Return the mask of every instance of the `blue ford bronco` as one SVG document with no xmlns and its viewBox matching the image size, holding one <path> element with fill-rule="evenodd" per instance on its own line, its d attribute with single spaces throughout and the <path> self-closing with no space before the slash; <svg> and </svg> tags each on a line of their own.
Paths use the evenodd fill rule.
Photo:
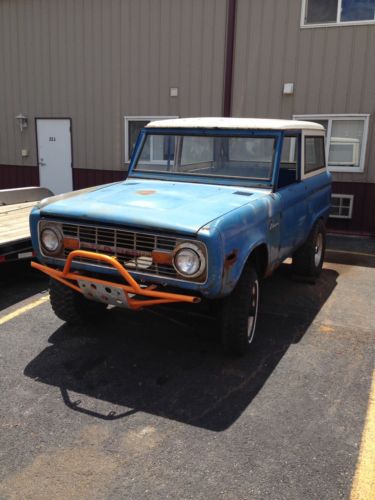
<svg viewBox="0 0 375 500">
<path fill-rule="evenodd" d="M 269 275 L 288 257 L 293 257 L 293 274 L 312 280 L 318 277 L 323 263 L 325 247 L 325 223 L 330 210 L 331 178 L 325 166 L 324 128 L 318 123 L 287 120 L 220 118 L 187 118 L 152 122 L 142 129 L 135 146 L 126 180 L 44 199 L 32 212 L 30 220 L 33 245 L 38 261 L 31 264 L 51 277 L 50 298 L 53 310 L 64 321 L 80 324 L 98 320 L 110 305 L 136 310 L 168 303 L 208 304 L 219 320 L 221 340 L 226 351 L 239 355 L 244 354 L 254 339 L 260 297 L 258 281 Z"/>
</svg>

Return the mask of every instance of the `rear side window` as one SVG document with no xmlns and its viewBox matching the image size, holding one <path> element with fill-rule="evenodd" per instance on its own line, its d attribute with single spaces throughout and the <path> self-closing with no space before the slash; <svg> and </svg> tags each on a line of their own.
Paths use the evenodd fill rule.
<svg viewBox="0 0 375 500">
<path fill-rule="evenodd" d="M 305 161 L 304 170 L 305 174 L 318 170 L 325 168 L 324 142 L 324 136 L 318 136 L 316 137 L 305 137 Z"/>
</svg>

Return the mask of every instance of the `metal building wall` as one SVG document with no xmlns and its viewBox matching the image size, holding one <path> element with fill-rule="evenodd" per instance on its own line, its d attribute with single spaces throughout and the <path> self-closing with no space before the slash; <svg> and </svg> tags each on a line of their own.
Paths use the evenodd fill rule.
<svg viewBox="0 0 375 500">
<path fill-rule="evenodd" d="M 222 111 L 223 75 L 226 13 L 226 0 L 0 0 L 0 165 L 36 166 L 36 154 L 34 117 L 71 117 L 73 125 L 73 147 L 74 167 L 80 169 L 115 170 L 123 169 L 124 151 L 124 115 L 131 115 L 220 115 Z M 21 133 L 14 118 L 21 112 L 29 116 L 29 127 Z M 179 87 L 179 95 L 176 99 L 169 96 L 169 87 Z M 29 157 L 21 159 L 21 148 L 30 149 Z"/>
<path fill-rule="evenodd" d="M 365 173 L 334 173 L 334 181 L 375 182 L 375 25 L 367 25 L 314 28 L 300 28 L 301 12 L 301 0 L 238 0 L 237 9 L 236 44 L 234 71 L 232 115 L 237 116 L 274 117 L 290 118 L 295 114 L 339 114 L 362 113 L 371 114 L 370 120 L 365 169 Z M 294 96 L 282 96 L 283 82 L 294 82 Z"/>
</svg>

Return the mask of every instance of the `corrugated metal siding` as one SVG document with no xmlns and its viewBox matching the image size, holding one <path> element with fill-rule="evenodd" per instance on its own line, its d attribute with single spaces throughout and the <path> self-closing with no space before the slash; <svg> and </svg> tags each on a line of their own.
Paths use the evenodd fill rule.
<svg viewBox="0 0 375 500">
<path fill-rule="evenodd" d="M 238 0 L 236 44 L 232 111 L 234 116 L 277 117 L 290 118 L 295 114 L 321 114 L 362 113 L 371 114 L 368 140 L 365 173 L 343 174 L 335 172 L 334 177 L 337 181 L 348 180 L 360 182 L 366 181 L 375 182 L 375 35 L 375 25 L 346 26 L 322 28 L 300 29 L 301 0 Z M 294 96 L 283 96 L 282 87 L 284 82 L 295 82 Z"/>
<path fill-rule="evenodd" d="M 34 117 L 72 117 L 73 127 L 74 167 L 111 170 L 123 168 L 124 142 L 123 117 L 128 115 L 220 115 L 222 110 L 223 76 L 226 11 L 226 0 L 0 0 L 0 164 L 15 165 L 36 165 Z M 21 134 L 14 118 L 21 111 L 29 116 L 29 128 Z M 170 98 L 169 87 L 179 87 L 179 98 Z M 21 159 L 21 148 L 30 149 L 30 157 Z"/>
</svg>

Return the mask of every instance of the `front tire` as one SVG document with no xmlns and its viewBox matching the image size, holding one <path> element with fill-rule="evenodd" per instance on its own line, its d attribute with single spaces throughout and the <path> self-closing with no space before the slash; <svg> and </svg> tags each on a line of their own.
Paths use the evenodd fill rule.
<svg viewBox="0 0 375 500">
<path fill-rule="evenodd" d="M 70 324 L 75 324 L 80 325 L 97 322 L 102 319 L 108 305 L 86 299 L 82 294 L 55 280 L 50 279 L 49 290 L 50 302 L 53 310 L 57 317 Z"/>
<path fill-rule="evenodd" d="M 232 293 L 222 301 L 221 318 L 221 340 L 225 351 L 230 354 L 240 356 L 244 355 L 248 350 L 250 345 L 254 339 L 257 321 L 259 304 L 259 279 L 256 271 L 249 263 L 244 269 L 240 278 Z"/>
<path fill-rule="evenodd" d="M 319 220 L 315 225 L 306 241 L 293 255 L 293 274 L 298 277 L 306 278 L 314 280 L 320 275 L 322 269 L 324 258 L 326 243 L 326 229 L 323 221 Z"/>
</svg>

